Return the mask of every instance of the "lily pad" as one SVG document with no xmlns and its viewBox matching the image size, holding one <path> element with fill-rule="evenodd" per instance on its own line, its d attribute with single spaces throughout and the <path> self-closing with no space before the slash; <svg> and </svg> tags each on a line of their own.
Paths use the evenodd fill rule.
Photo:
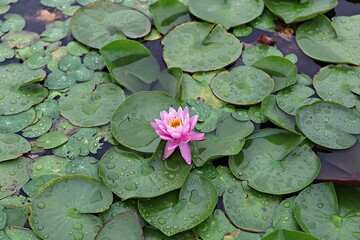
<svg viewBox="0 0 360 240">
<path fill-rule="evenodd" d="M 127 147 L 138 151 L 149 152 L 154 152 L 158 144 L 160 139 L 150 123 L 156 119 L 159 119 L 161 110 L 168 111 L 170 106 L 176 109 L 181 105 L 176 99 L 164 93 L 158 92 L 140 92 L 134 94 L 127 98 L 125 100 L 115 111 L 112 117 L 111 126 L 112 133 L 115 139 L 121 144 Z"/>
<path fill-rule="evenodd" d="M 273 123 L 278 126 L 286 130 L 299 134 L 296 128 L 296 122 L 295 117 L 286 113 L 280 109 L 276 101 L 276 96 L 274 95 L 270 95 L 266 97 L 265 98 L 261 104 L 261 110 L 264 115 L 268 119 Z"/>
<path fill-rule="evenodd" d="M 15 133 L 20 131 L 31 124 L 35 120 L 36 114 L 33 108 L 32 108 L 28 110 L 27 111 L 12 115 L 6 115 L 0 116 L 0 132 L 5 133 Z"/>
<path fill-rule="evenodd" d="M 40 39 L 40 37 L 37 33 L 28 31 L 18 31 L 14 32 L 10 32 L 1 37 L 2 42 L 8 44 L 11 48 L 15 47 L 19 48 L 23 48 L 31 45 Z"/>
<path fill-rule="evenodd" d="M 251 67 L 243 66 L 239 66 L 232 69 L 231 72 L 222 72 L 212 79 L 211 84 L 212 90 L 217 97 L 226 102 L 238 105 L 252 105 L 260 102 L 273 91 L 274 86 L 274 82 L 270 76 L 264 72 L 255 68 Z"/>
<path fill-rule="evenodd" d="M 78 239 L 90 240 L 94 239 L 102 224 L 100 218 L 89 213 L 96 213 L 104 211 L 110 206 L 113 199 L 111 191 L 100 182 L 92 178 L 81 175 L 72 175 L 57 178 L 48 183 L 36 196 L 32 198 L 31 213 L 29 220 L 30 225 L 36 234 L 42 238 L 58 240 Z M 58 228 L 59 224 L 63 227 Z M 57 216 L 55 219 L 51 216 Z M 67 197 L 71 194 L 71 198 Z"/>
<path fill-rule="evenodd" d="M 104 68 L 105 67 L 105 63 L 101 55 L 98 51 L 91 51 L 87 53 L 84 58 L 84 65 L 88 68 L 92 70 L 100 70 Z"/>
<path fill-rule="evenodd" d="M 14 50 L 7 44 L 0 44 L 0 62 L 4 62 L 6 59 L 10 59 L 14 57 Z"/>
<path fill-rule="evenodd" d="M 182 69 L 177 67 L 173 67 L 175 68 L 169 68 L 165 70 L 162 71 L 158 76 L 158 81 L 155 82 L 152 86 L 151 90 L 154 91 L 158 91 L 166 93 L 176 98 L 179 94 L 182 81 L 183 73 Z"/>
<path fill-rule="evenodd" d="M 275 47 L 267 45 L 262 44 L 258 44 L 256 45 L 250 46 L 246 48 L 245 49 L 242 54 L 242 60 L 243 62 L 246 66 L 250 66 L 258 60 L 268 56 L 283 56 L 282 52 L 280 51 Z"/>
<path fill-rule="evenodd" d="M 310 104 L 316 101 L 317 101 L 321 100 L 317 98 L 309 98 L 315 94 L 315 91 L 311 88 L 305 85 L 295 84 L 279 91 L 276 97 L 276 102 L 279 108 L 288 114 L 295 116 L 296 114 L 297 109 L 301 107 L 302 106 Z"/>
<path fill-rule="evenodd" d="M 95 2 L 85 6 L 76 11 L 71 20 L 71 34 L 80 42 L 91 47 L 99 49 L 114 40 L 121 39 L 125 39 L 126 37 L 135 38 L 143 37 L 150 32 L 151 26 L 149 19 L 142 13 L 136 10 L 119 4 L 108 2 Z"/>
<path fill-rule="evenodd" d="M 36 178 L 41 176 L 50 175 L 56 175 L 60 176 L 65 175 L 65 169 L 66 165 L 70 160 L 52 155 L 47 155 L 38 158 L 31 162 L 28 166 L 28 173 L 31 178 Z"/>
<path fill-rule="evenodd" d="M 275 23 L 276 17 L 272 12 L 267 9 L 264 9 L 263 13 L 258 17 L 250 22 L 248 23 L 253 27 L 259 29 L 268 31 L 273 32 L 275 32 Z"/>
<path fill-rule="evenodd" d="M 4 228 L 6 224 L 7 218 L 7 216 L 5 212 L 3 211 L 4 207 L 0 204 L 0 230 Z"/>
<path fill-rule="evenodd" d="M 273 92 L 275 92 L 291 85 L 295 84 L 297 79 L 297 69 L 296 65 L 285 57 L 277 56 L 267 56 L 258 60 L 251 65 L 254 67 L 260 69 L 269 74 L 273 79 L 275 83 L 274 87 Z"/>
<path fill-rule="evenodd" d="M 289 198 L 287 198 L 282 201 L 277 207 L 274 214 L 273 221 L 273 227 L 276 229 L 281 229 L 296 230 L 300 231 L 301 229 L 296 220 L 294 216 L 294 204 L 295 196 Z"/>
<path fill-rule="evenodd" d="M 123 201 L 118 201 L 112 204 L 109 209 L 104 212 L 100 213 L 99 215 L 103 222 L 107 222 L 108 221 L 113 217 L 119 214 L 124 213 L 129 211 L 136 212 L 137 212 L 137 201 L 135 200 L 127 200 Z"/>
<path fill-rule="evenodd" d="M 65 174 L 79 174 L 89 176 L 95 179 L 100 180 L 101 180 L 98 174 L 98 160 L 93 157 L 87 156 L 85 157 L 78 157 L 66 163 L 65 168 Z"/>
<path fill-rule="evenodd" d="M 360 223 L 360 204 L 360 191 L 357 187 L 343 186 L 336 189 L 332 183 L 321 183 L 312 185 L 300 192 L 300 193 L 295 200 L 295 217 L 301 227 L 304 231 L 312 234 L 320 239 L 346 239 L 357 240 L 359 235 L 358 227 Z"/>
<path fill-rule="evenodd" d="M 26 63 L 30 70 L 31 69 L 37 69 L 42 68 L 48 64 L 53 59 L 52 54 L 46 51 L 40 51 L 31 55 L 26 62 Z"/>
<path fill-rule="evenodd" d="M 124 86 L 133 92 L 136 92 L 150 90 L 152 82 L 156 80 L 160 71 L 160 67 L 158 62 L 148 49 L 139 42 L 132 40 L 117 40 L 108 44 L 101 49 L 100 52 L 103 57 L 109 71 L 115 80 L 120 84 Z"/>
<path fill-rule="evenodd" d="M 200 162 L 194 161 L 197 166 L 201 166 L 205 164 L 208 160 L 221 157 L 221 156 L 234 155 L 238 154 L 241 150 L 244 144 L 244 138 L 249 135 L 253 132 L 254 128 L 253 124 L 249 121 L 242 122 L 237 120 L 230 116 L 230 117 L 221 120 L 214 133 L 206 134 L 206 139 L 202 141 L 196 142 L 199 152 Z"/>
<path fill-rule="evenodd" d="M 298 191 L 310 184 L 315 178 L 319 172 L 320 168 L 320 161 L 316 154 L 305 144 L 301 147 L 297 147 L 304 139 L 304 137 L 284 130 L 267 128 L 254 133 L 248 137 L 242 150 L 238 155 L 231 156 L 229 160 L 229 165 L 233 174 L 240 179 L 249 181 L 249 186 L 261 192 L 276 194 L 284 194 Z"/>
<path fill-rule="evenodd" d="M 167 236 L 160 231 L 152 227 L 146 227 L 146 225 L 143 229 L 144 233 L 144 236 L 146 240 L 160 240 L 158 239 L 165 240 L 197 240 L 197 239 L 194 235 L 191 230 L 179 233 L 174 235 L 170 237 Z"/>
<path fill-rule="evenodd" d="M 236 229 L 229 221 L 226 217 L 223 211 L 219 209 L 215 209 L 215 210 L 211 216 L 195 228 L 196 231 L 200 236 L 203 240 L 217 240 L 222 238 L 228 233 Z"/>
<path fill-rule="evenodd" d="M 68 141 L 68 137 L 58 132 L 49 132 L 47 133 L 46 133 L 40 137 L 39 137 L 35 143 L 38 147 L 46 149 L 51 149 L 59 146 L 63 144 Z"/>
<path fill-rule="evenodd" d="M 114 84 L 112 83 L 102 83 L 97 85 L 91 82 L 73 85 L 68 92 L 59 99 L 59 108 L 61 115 L 68 119 L 72 124 L 83 127 L 90 127 L 103 125 L 108 123 L 115 109 L 123 102 L 125 98 L 123 90 Z"/>
<path fill-rule="evenodd" d="M 176 190 L 155 198 L 149 199 L 140 199 L 138 203 L 139 211 L 141 215 L 145 220 L 168 236 L 171 236 L 177 233 L 193 228 L 210 216 L 216 205 L 217 199 L 216 189 L 210 181 L 205 177 L 190 173 L 180 191 Z"/>
<path fill-rule="evenodd" d="M 177 0 L 157 0 L 154 4 L 150 5 L 149 10 L 153 16 L 154 22 L 156 28 L 160 33 L 165 34 L 176 25 L 186 22 L 191 20 L 187 6 Z"/>
<path fill-rule="evenodd" d="M 0 199 L 2 199 L 11 195 L 15 193 L 21 189 L 26 183 L 30 178 L 26 170 L 26 166 L 29 162 L 30 159 L 23 157 L 21 157 L 11 161 L 1 162 L 0 165 L 0 175 L 2 176 L 0 179 Z"/>
<path fill-rule="evenodd" d="M 212 0 L 204 0 L 200 1 L 194 0 L 189 0 L 189 9 L 192 14 L 199 18 L 209 22 L 217 23 L 223 25 L 227 29 L 249 22 L 262 14 L 264 7 L 264 2 L 261 0 L 252 1 L 250 0 L 232 0 L 228 1 Z"/>
<path fill-rule="evenodd" d="M 345 149 L 350 147 L 356 143 L 357 139 L 352 134 L 360 134 L 360 114 L 356 110 L 352 110 L 335 103 L 323 101 L 319 101 L 309 105 L 304 106 L 298 109 L 296 117 L 296 121 L 298 126 L 301 131 L 308 139 L 321 146 L 332 149 Z"/>
<path fill-rule="evenodd" d="M 59 177 L 58 175 L 53 174 L 51 175 L 42 175 L 33 178 L 23 186 L 22 190 L 30 197 L 33 198 L 42 187 L 53 179 Z M 27 219 L 27 216 L 26 217 Z"/>
<path fill-rule="evenodd" d="M 1 25 L 1 26 L 0 30 L 3 32 L 10 32 L 21 31 L 25 26 L 25 19 L 20 15 L 18 14 L 10 13 L 3 15 L 3 16 L 5 20 Z"/>
<path fill-rule="evenodd" d="M 310 234 L 299 231 L 290 230 L 286 229 L 279 229 L 281 230 L 277 230 L 270 234 L 265 236 L 262 240 L 294 240 L 292 239 L 301 240 L 317 240 L 319 239 Z"/>
<path fill-rule="evenodd" d="M 325 15 L 319 15 L 314 19 L 303 24 L 297 29 L 296 38 L 297 43 L 303 52 L 307 55 L 321 61 L 337 63 L 349 63 L 357 65 L 360 64 L 360 51 L 356 50 L 359 48 L 357 37 L 360 33 L 360 15 L 356 15 L 349 17 L 336 17 L 332 18 L 332 23 Z"/>
<path fill-rule="evenodd" d="M 335 66 L 330 65 L 321 69 L 314 77 L 313 83 L 317 94 L 324 100 L 338 103 L 346 107 L 351 108 L 359 104 L 360 104 L 360 98 L 359 100 L 360 91 L 360 87 L 358 84 L 360 80 L 360 68 L 345 65 Z"/>
<path fill-rule="evenodd" d="M 238 181 L 238 183 L 229 188 L 223 195 L 223 201 L 224 207 L 226 214 L 229 218 L 232 223 L 242 229 L 249 230 L 253 232 L 260 232 L 264 231 L 271 226 L 272 222 L 273 214 L 277 206 L 280 202 L 280 197 L 263 193 L 258 192 L 247 186 L 245 182 Z"/>
<path fill-rule="evenodd" d="M 0 133 L 0 162 L 17 158 L 21 156 L 31 150 L 31 147 L 29 142 L 24 138 L 16 134 L 10 133 Z"/>
<path fill-rule="evenodd" d="M 202 22 L 189 22 L 177 26 L 164 37 L 162 43 L 164 46 L 163 53 L 163 57 L 168 67 L 179 67 L 188 72 L 207 71 L 219 69 L 228 65 L 238 59 L 242 50 L 242 45 L 238 39 L 233 35 L 227 32 L 222 26 L 210 24 Z"/>
<path fill-rule="evenodd" d="M 44 116 L 38 120 L 38 121 L 31 125 L 23 129 L 22 134 L 24 137 L 33 138 L 38 137 L 46 133 L 51 128 L 52 124 L 52 120 L 50 117 Z"/>
<path fill-rule="evenodd" d="M 46 73 L 42 70 L 32 70 L 28 69 L 26 65 L 22 64 L 9 64 L 11 65 L 0 66 L 0 83 L 1 87 L 0 100 L 1 107 L 0 108 L 0 115 L 11 115 L 28 110 L 32 106 L 39 103 L 47 96 L 48 92 L 46 88 L 36 83 L 44 79 Z"/>
<path fill-rule="evenodd" d="M 299 22 L 311 19 L 322 13 L 327 12 L 337 6 L 338 2 L 337 0 L 325 0 L 320 2 L 316 0 L 307 0 L 303 1 L 291 0 L 292 1 L 284 0 L 278 0 L 274 1 L 268 0 L 263 0 L 267 8 L 280 18 L 284 20 L 286 24 L 292 23 Z"/>
<path fill-rule="evenodd" d="M 121 198 L 125 199 L 138 197 L 143 198 L 148 198 L 155 197 L 181 187 L 191 169 L 191 165 L 187 165 L 181 156 L 178 151 L 170 156 L 167 160 L 163 161 L 162 156 L 165 145 L 163 141 L 157 149 L 151 159 L 144 158 L 134 153 L 122 151 L 116 147 L 114 147 L 107 152 L 102 158 L 99 164 L 99 175 L 110 189 Z"/>
<path fill-rule="evenodd" d="M 23 228 L 14 226 L 10 226 L 5 229 L 6 236 L 7 235 L 10 239 L 11 240 L 40 240 L 40 238 L 35 235 L 32 231 L 26 228 Z"/>
</svg>

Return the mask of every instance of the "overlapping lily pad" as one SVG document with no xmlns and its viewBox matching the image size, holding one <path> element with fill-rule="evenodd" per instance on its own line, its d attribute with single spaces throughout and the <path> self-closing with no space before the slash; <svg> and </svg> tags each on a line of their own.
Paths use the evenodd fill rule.
<svg viewBox="0 0 360 240">
<path fill-rule="evenodd" d="M 295 217 L 303 230 L 312 234 L 320 239 L 337 239 L 341 238 L 355 240 L 359 238 L 360 210 L 360 193 L 359 188 L 346 186 L 335 188 L 332 183 L 321 183 L 312 185 L 302 191 L 295 199 Z"/>
<path fill-rule="evenodd" d="M 297 43 L 304 53 L 311 57 L 321 61 L 336 63 L 349 63 L 357 65 L 360 64 L 360 57 L 359 44 L 356 37 L 360 34 L 360 15 L 356 15 L 349 17 L 342 16 L 332 18 L 332 23 L 325 15 L 319 15 L 314 19 L 301 25 L 297 30 L 296 35 Z"/>
<path fill-rule="evenodd" d="M 265 236 L 262 240 L 291 240 L 295 239 L 300 240 L 317 240 L 319 239 L 310 234 L 299 231 L 290 230 L 286 229 L 279 229 Z"/>
<path fill-rule="evenodd" d="M 321 146 L 332 149 L 345 149 L 350 147 L 356 143 L 357 139 L 351 134 L 360 134 L 360 114 L 356 110 L 352 110 L 335 103 L 323 101 L 319 101 L 309 105 L 304 106 L 298 109 L 296 117 L 296 121 L 299 128 L 306 137 L 315 143 Z"/>
<path fill-rule="evenodd" d="M 330 65 L 321 69 L 314 77 L 313 84 L 317 94 L 324 100 L 338 103 L 346 107 L 351 108 L 359 104 L 360 104 L 360 98 L 359 100 L 360 90 L 359 82 L 360 80 L 360 68 L 345 65 L 335 66 Z"/>
<path fill-rule="evenodd" d="M 19 131 L 23 129 L 29 125 L 35 120 L 36 114 L 33 108 L 32 108 L 28 110 L 17 114 L 11 115 L 6 115 L 0 116 L 0 132 L 7 133 L 14 133 Z"/>
<path fill-rule="evenodd" d="M 170 236 L 194 227 L 210 216 L 216 206 L 217 198 L 217 194 L 215 186 L 205 177 L 190 173 L 180 191 L 176 190 L 155 198 L 139 200 L 138 205 L 141 216 L 148 222 L 163 232 L 165 235 Z"/>
<path fill-rule="evenodd" d="M 160 67 L 158 62 L 148 49 L 139 42 L 131 40 L 116 40 L 101 48 L 100 52 L 103 57 L 107 67 L 115 80 L 120 84 L 124 86 L 133 92 L 150 90 L 151 85 L 150 84 L 156 80 L 160 71 Z"/>
<path fill-rule="evenodd" d="M 227 29 L 249 22 L 262 14 L 264 8 L 264 4 L 263 0 L 258 0 L 254 1 L 248 0 L 232 0 L 228 1 L 210 0 L 204 0 L 200 1 L 194 0 L 189 0 L 189 9 L 192 14 L 199 18 L 209 22 L 217 23 L 223 25 Z"/>
<path fill-rule="evenodd" d="M 24 138 L 16 134 L 10 133 L 0 133 L 0 162 L 8 160 L 14 159 L 21 156 L 25 153 L 29 152 L 31 149 L 30 143 Z"/>
<path fill-rule="evenodd" d="M 242 45 L 236 37 L 226 31 L 222 26 L 200 22 L 189 22 L 177 26 L 165 36 L 161 43 L 164 45 L 163 57 L 168 67 L 179 67 L 188 72 L 207 71 L 219 69 L 228 65 L 236 60 L 240 55 L 242 51 Z"/>
<path fill-rule="evenodd" d="M 125 98 L 123 90 L 114 84 L 112 83 L 108 83 L 96 84 L 92 82 L 73 85 L 67 93 L 59 99 L 59 107 L 61 115 L 68 119 L 74 125 L 85 127 L 90 127 L 103 125 L 109 122 L 114 110 L 123 102 Z"/>
<path fill-rule="evenodd" d="M 143 198 L 148 198 L 155 197 L 181 187 L 183 184 L 191 168 L 182 158 L 179 152 L 176 152 L 170 156 L 167 160 L 163 161 L 162 156 L 165 143 L 161 143 L 154 154 L 151 159 L 142 157 L 134 153 L 122 151 L 116 147 L 114 147 L 107 152 L 102 158 L 99 164 L 99 175 L 110 189 L 121 198 L 125 199 L 138 197 Z"/>
<path fill-rule="evenodd" d="M 158 92 L 139 92 L 128 97 L 114 112 L 111 122 L 112 133 L 115 139 L 120 143 L 125 146 L 138 151 L 149 152 L 154 152 L 159 142 L 159 137 L 151 125 L 150 122 L 160 118 L 160 112 L 164 110 L 168 111 L 170 107 L 177 109 L 180 105 L 176 99 L 164 93 Z"/>
<path fill-rule="evenodd" d="M 243 62 L 246 66 L 251 66 L 254 62 L 267 56 L 283 56 L 282 52 L 280 51 L 275 47 L 267 45 L 261 44 L 257 44 L 259 45 L 255 45 L 247 47 L 243 52 L 241 57 Z"/>
<path fill-rule="evenodd" d="M 300 1 L 292 0 L 291 1 L 285 0 L 278 0 L 274 1 L 270 0 L 264 0 L 266 7 L 270 9 L 273 13 L 285 21 L 287 24 L 297 22 L 304 21 L 313 18 L 319 14 L 327 12 L 332 9 L 336 7 L 338 3 L 337 0 L 325 0 L 321 1 L 313 0 Z"/>
<path fill-rule="evenodd" d="M 32 106 L 41 102 L 48 94 L 48 90 L 39 84 L 36 83 L 43 80 L 45 76 L 45 71 L 41 70 L 31 70 L 27 68 L 25 64 L 8 64 L 10 65 L 0 66 L 0 83 L 1 87 L 0 100 L 0 115 L 10 115 L 25 111 L 29 109 Z"/>
<path fill-rule="evenodd" d="M 107 209 L 112 204 L 112 194 L 110 190 L 100 182 L 92 178 L 81 175 L 71 175 L 57 178 L 53 180 L 44 187 L 39 192 L 36 196 L 32 198 L 31 213 L 29 220 L 30 225 L 36 234 L 42 238 L 54 240 L 82 239 L 87 240 L 94 239 L 102 224 L 100 218 L 91 214 L 101 212 Z M 63 226 L 60 228 L 53 226 Z M 72 196 L 70 199 L 68 196 Z M 55 219 L 53 216 L 57 216 Z"/>
<path fill-rule="evenodd" d="M 226 102 L 238 105 L 252 105 L 260 102 L 273 91 L 274 85 L 274 81 L 269 75 L 262 71 L 252 67 L 243 66 L 239 66 L 232 69 L 231 72 L 222 72 L 212 79 L 211 86 L 212 90 L 217 97 Z"/>
<path fill-rule="evenodd" d="M 295 147 L 304 140 L 304 137 L 284 130 L 276 129 L 265 129 L 256 132 L 248 137 L 242 151 L 237 155 L 230 157 L 229 164 L 231 170 L 234 175 L 240 179 L 249 181 L 249 185 L 255 189 L 262 192 L 274 194 L 284 194 L 298 191 L 310 184 L 315 179 L 320 169 L 320 161 L 316 154 L 306 145 L 299 147 Z"/>
<path fill-rule="evenodd" d="M 125 39 L 126 37 L 135 38 L 143 37 L 150 32 L 151 26 L 149 19 L 142 13 L 136 10 L 119 4 L 108 2 L 95 2 L 85 6 L 76 11 L 71 21 L 71 33 L 77 40 L 86 45 L 99 49 L 101 48 L 111 41 L 119 39 Z"/>
<path fill-rule="evenodd" d="M 30 178 L 26 170 L 26 166 L 29 162 L 29 158 L 21 157 L 14 160 L 3 162 L 0 163 L 0 175 L 2 176 L 0 179 L 0 199 L 2 199 L 20 190 Z"/>
</svg>

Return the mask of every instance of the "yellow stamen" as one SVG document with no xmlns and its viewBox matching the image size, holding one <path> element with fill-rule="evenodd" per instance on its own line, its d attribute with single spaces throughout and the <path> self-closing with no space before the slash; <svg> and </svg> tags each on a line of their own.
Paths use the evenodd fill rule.
<svg viewBox="0 0 360 240">
<path fill-rule="evenodd" d="M 174 118 L 170 121 L 168 125 L 173 128 L 176 128 L 180 126 L 181 124 L 182 126 L 182 122 L 181 119 L 180 119 L 177 117 Z"/>
</svg>

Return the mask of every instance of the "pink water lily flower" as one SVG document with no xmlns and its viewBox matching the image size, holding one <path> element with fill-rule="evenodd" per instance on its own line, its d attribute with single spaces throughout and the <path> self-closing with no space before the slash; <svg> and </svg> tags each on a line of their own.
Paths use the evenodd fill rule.
<svg viewBox="0 0 360 240">
<path fill-rule="evenodd" d="M 178 146 L 182 156 L 188 165 L 192 163 L 191 153 L 191 149 L 188 141 L 201 140 L 205 139 L 204 133 L 197 133 L 192 131 L 197 123 L 198 115 L 195 115 L 190 118 L 190 114 L 187 106 L 183 110 L 180 106 L 177 112 L 174 108 L 170 107 L 169 112 L 163 111 L 160 114 L 161 120 L 155 118 L 155 122 L 151 122 L 151 126 L 155 129 L 160 138 L 167 141 L 163 155 L 163 160 L 167 159 L 174 151 Z"/>
</svg>

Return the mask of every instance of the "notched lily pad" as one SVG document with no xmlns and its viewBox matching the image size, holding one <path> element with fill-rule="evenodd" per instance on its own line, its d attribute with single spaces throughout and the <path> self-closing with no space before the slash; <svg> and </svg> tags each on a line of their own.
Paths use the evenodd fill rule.
<svg viewBox="0 0 360 240">
<path fill-rule="evenodd" d="M 0 162 L 17 158 L 30 151 L 31 149 L 30 143 L 24 138 L 16 134 L 10 133 L 0 133 Z"/>
<path fill-rule="evenodd" d="M 332 23 L 325 15 L 319 15 L 314 19 L 303 24 L 297 29 L 296 38 L 297 43 L 304 53 L 311 57 L 321 61 L 336 63 L 349 63 L 357 65 L 360 64 L 360 56 L 359 45 L 357 38 L 360 33 L 360 15 L 356 15 L 349 17 L 341 16 L 332 18 Z"/>
<path fill-rule="evenodd" d="M 14 32 L 10 32 L 1 37 L 1 40 L 5 43 L 12 47 L 23 48 L 31 45 L 40 39 L 40 37 L 37 33 L 28 31 L 18 31 Z"/>
<path fill-rule="evenodd" d="M 212 79 L 211 84 L 212 90 L 217 97 L 226 102 L 238 105 L 252 105 L 260 102 L 273 91 L 274 85 L 274 81 L 269 75 L 262 71 L 252 67 L 243 66 L 239 66 L 232 69 L 231 72 L 222 72 Z"/>
<path fill-rule="evenodd" d="M 242 45 L 238 39 L 234 35 L 230 34 L 220 25 L 215 25 L 202 22 L 189 22 L 177 26 L 165 36 L 161 43 L 164 44 L 163 57 L 168 67 L 179 67 L 188 72 L 207 71 L 219 69 L 228 65 L 238 59 L 242 50 Z"/>
<path fill-rule="evenodd" d="M 249 22 L 259 16 L 260 16 L 263 11 L 264 7 L 264 2 L 261 0 L 252 1 L 250 0 L 233 0 L 229 1 L 209 0 L 204 0 L 200 1 L 194 0 L 189 0 L 189 9 L 192 14 L 199 18 L 209 22 L 217 23 L 223 25 L 227 29 Z"/>
<path fill-rule="evenodd" d="M 72 86 L 67 93 L 60 97 L 59 101 L 59 108 L 61 115 L 68 119 L 72 124 L 83 127 L 90 127 L 103 125 L 108 123 L 115 109 L 124 101 L 125 97 L 123 90 L 113 83 L 106 83 L 96 84 L 92 82 L 77 84 Z"/>
<path fill-rule="evenodd" d="M 0 132 L 5 133 L 15 133 L 20 131 L 31 124 L 35 120 L 36 114 L 36 113 L 32 107 L 31 109 L 27 110 L 27 111 L 12 115 L 6 115 L 0 116 Z"/>
<path fill-rule="evenodd" d="M 309 105 L 304 106 L 298 109 L 296 117 L 296 121 L 299 128 L 306 137 L 315 143 L 321 146 L 332 149 L 345 149 L 350 147 L 356 143 L 357 139 L 352 134 L 360 134 L 360 114 L 356 110 L 352 110 L 335 103 L 323 101 L 319 101 Z"/>
<path fill-rule="evenodd" d="M 119 4 L 108 2 L 95 2 L 85 6 L 76 11 L 71 20 L 71 33 L 77 40 L 84 44 L 98 49 L 101 48 L 111 41 L 119 39 L 125 39 L 126 37 L 135 38 L 143 37 L 150 32 L 151 26 L 149 19 L 142 13 L 136 10 Z"/>
<path fill-rule="evenodd" d="M 47 133 L 46 133 L 40 137 L 39 137 L 35 143 L 38 147 L 45 149 L 51 149 L 59 146 L 63 144 L 68 141 L 68 137 L 58 132 L 49 132 Z"/>
</svg>

